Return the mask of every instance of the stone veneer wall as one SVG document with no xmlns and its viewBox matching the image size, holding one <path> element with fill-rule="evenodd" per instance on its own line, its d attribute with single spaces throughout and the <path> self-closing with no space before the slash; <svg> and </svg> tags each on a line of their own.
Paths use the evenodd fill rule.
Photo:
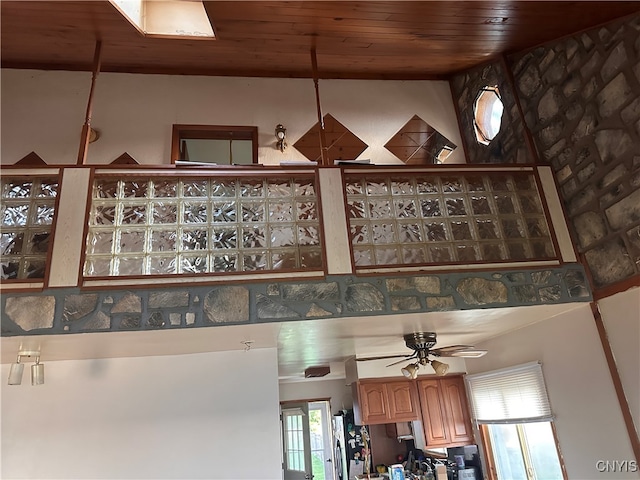
<svg viewBox="0 0 640 480">
<path fill-rule="evenodd" d="M 532 133 L 540 158 L 552 164 L 560 188 L 561 194 L 580 252 L 584 254 L 596 287 L 602 287 L 638 274 L 640 270 L 640 14 L 544 46 L 510 58 L 526 123 Z"/>
<path fill-rule="evenodd" d="M 477 67 L 455 76 L 451 80 L 451 89 L 460 120 L 461 134 L 464 142 L 469 163 L 535 163 L 526 144 L 524 126 L 517 105 L 514 91 L 509 81 L 502 62 L 499 61 Z M 500 131 L 487 147 L 477 142 L 474 130 L 474 103 L 479 93 L 484 86 L 497 86 L 499 90 L 504 109 Z"/>
<path fill-rule="evenodd" d="M 324 281 L 296 282 L 265 282 L 248 285 L 175 287 L 150 290 L 134 290 L 82 292 L 76 289 L 57 289 L 41 293 L 7 294 L 2 297 L 2 335 L 7 336 L 175 328 L 183 328 L 327 318 L 517 306 L 591 301 L 592 297 L 583 267 L 577 264 L 567 264 L 560 267 L 525 270 L 428 275 L 378 276 L 374 278 L 360 278 L 352 276 L 327 277 Z"/>
<path fill-rule="evenodd" d="M 514 77 L 517 97 L 523 109 L 526 125 L 532 135 L 539 161 L 551 164 L 560 187 L 560 193 L 578 251 L 583 255 L 597 289 L 640 275 L 640 14 L 506 58 Z M 532 162 L 526 146 L 525 133 L 503 63 L 497 61 L 457 75 L 450 81 L 470 163 L 505 163 Z M 473 103 L 480 87 L 498 84 L 506 107 L 501 130 L 488 147 L 476 142 L 473 127 Z"/>
</svg>

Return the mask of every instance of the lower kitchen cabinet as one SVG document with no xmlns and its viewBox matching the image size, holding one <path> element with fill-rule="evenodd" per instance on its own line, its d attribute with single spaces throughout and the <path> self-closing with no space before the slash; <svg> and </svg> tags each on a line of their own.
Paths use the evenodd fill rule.
<svg viewBox="0 0 640 480">
<path fill-rule="evenodd" d="M 418 381 L 418 392 L 421 405 L 426 444 L 435 447 L 446 447 L 466 445 L 473 443 L 473 436 L 463 378 L 461 377 L 427 379 Z"/>
</svg>

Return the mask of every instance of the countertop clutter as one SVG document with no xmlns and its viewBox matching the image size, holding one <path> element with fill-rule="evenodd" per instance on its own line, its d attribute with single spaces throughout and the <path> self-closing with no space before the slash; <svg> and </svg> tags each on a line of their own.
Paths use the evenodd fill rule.
<svg viewBox="0 0 640 480">
<path fill-rule="evenodd" d="M 391 480 L 482 480 L 482 469 L 476 445 L 447 449 L 446 455 L 431 455 L 419 449 L 410 448 L 405 456 L 400 456 L 396 459 L 397 463 L 389 465 L 377 464 L 374 469 L 375 473 L 365 474 L 355 476 L 356 480 L 380 478 Z"/>
</svg>

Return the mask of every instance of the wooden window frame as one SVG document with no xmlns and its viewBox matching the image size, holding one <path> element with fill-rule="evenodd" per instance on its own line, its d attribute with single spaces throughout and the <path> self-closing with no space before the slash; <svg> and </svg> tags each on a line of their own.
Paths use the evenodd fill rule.
<svg viewBox="0 0 640 480">
<path fill-rule="evenodd" d="M 141 171 L 140 175 L 131 175 L 135 179 L 157 179 L 165 177 L 173 179 L 177 177 L 195 179 L 200 178 L 207 179 L 211 178 L 220 179 L 236 178 L 249 179 L 288 179 L 292 178 L 313 180 L 316 190 L 316 198 L 318 213 L 318 227 L 322 265 L 318 267 L 256 270 L 242 270 L 227 272 L 180 273 L 162 274 L 147 274 L 90 276 L 86 274 L 85 269 L 88 255 L 87 243 L 91 230 L 89 220 L 93 203 L 93 185 L 96 180 L 112 179 L 117 181 L 122 179 L 122 174 L 103 170 L 97 172 L 93 171 L 87 196 L 87 210 L 85 214 L 87 221 L 83 235 L 85 246 L 81 256 L 79 273 L 82 287 L 94 287 L 138 285 L 140 280 L 144 280 L 151 285 L 176 285 L 206 283 L 218 281 L 225 282 L 269 279 L 290 278 L 292 274 L 305 278 L 314 278 L 327 276 L 327 259 L 326 242 L 323 227 L 321 200 L 317 171 L 291 171 L 284 170 L 280 172 L 270 171 L 264 172 L 258 171 L 252 172 L 227 170 L 212 172 L 201 170 L 191 171 L 190 169 L 183 174 L 174 172 Z M 129 173 L 134 174 L 133 169 Z"/>
<path fill-rule="evenodd" d="M 180 140 L 185 139 L 231 140 L 252 140 L 252 164 L 258 164 L 258 126 L 234 126 L 204 125 L 174 124 L 172 128 L 171 159 L 171 164 L 175 164 L 180 158 Z"/>
<path fill-rule="evenodd" d="M 388 272 L 437 271 L 443 271 L 465 268 L 472 268 L 476 270 L 484 270 L 496 268 L 527 268 L 544 265 L 553 266 L 565 264 L 558 241 L 554 223 L 549 208 L 538 169 L 530 165 L 524 165 L 508 168 L 499 168 L 462 164 L 458 165 L 416 166 L 403 171 L 407 166 L 386 168 L 380 167 L 374 170 L 359 166 L 358 170 L 342 167 L 342 192 L 348 232 L 352 228 L 351 220 L 348 216 L 348 197 L 346 185 L 350 177 L 359 177 L 384 179 L 396 177 L 412 177 L 417 175 L 442 177 L 451 176 L 485 176 L 527 173 L 532 175 L 535 183 L 535 188 L 542 210 L 541 214 L 544 218 L 548 231 L 549 238 L 555 252 L 553 257 L 534 257 L 522 260 L 515 259 L 463 261 L 411 263 L 356 265 L 354 243 L 349 239 L 350 258 L 352 271 L 362 275 L 369 275 Z M 467 218 L 473 218 L 480 215 L 469 214 Z M 501 241 L 509 240 L 503 237 Z"/>
<path fill-rule="evenodd" d="M 33 182 L 34 180 L 51 179 L 56 181 L 58 185 L 56 196 L 53 203 L 54 207 L 54 216 L 49 233 L 49 243 L 46 255 L 44 258 L 45 266 L 43 277 L 35 278 L 23 278 L 3 279 L 0 286 L 0 291 L 7 291 L 18 292 L 36 290 L 40 290 L 48 285 L 51 271 L 51 264 L 60 204 L 62 181 L 62 169 L 55 168 L 39 169 L 30 172 L 23 168 L 14 168 L 14 166 L 6 166 L 4 178 L 13 178 L 29 180 Z M 20 161 L 27 159 L 27 162 L 20 165 L 27 165 L 32 161 L 36 160 L 32 165 L 37 166 L 37 154 L 32 152 Z"/>
</svg>

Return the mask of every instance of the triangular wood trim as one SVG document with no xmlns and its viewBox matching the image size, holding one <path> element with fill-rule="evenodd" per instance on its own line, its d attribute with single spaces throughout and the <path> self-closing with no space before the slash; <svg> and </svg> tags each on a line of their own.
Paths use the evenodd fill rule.
<svg viewBox="0 0 640 480">
<path fill-rule="evenodd" d="M 139 162 L 138 162 L 130 155 L 126 152 L 125 152 L 117 158 L 111 162 L 111 165 L 129 165 L 133 164 L 135 165 L 139 165 Z"/>
<path fill-rule="evenodd" d="M 25 166 L 47 166 L 47 163 L 38 155 L 33 151 L 27 155 L 14 164 L 16 165 Z"/>
</svg>

